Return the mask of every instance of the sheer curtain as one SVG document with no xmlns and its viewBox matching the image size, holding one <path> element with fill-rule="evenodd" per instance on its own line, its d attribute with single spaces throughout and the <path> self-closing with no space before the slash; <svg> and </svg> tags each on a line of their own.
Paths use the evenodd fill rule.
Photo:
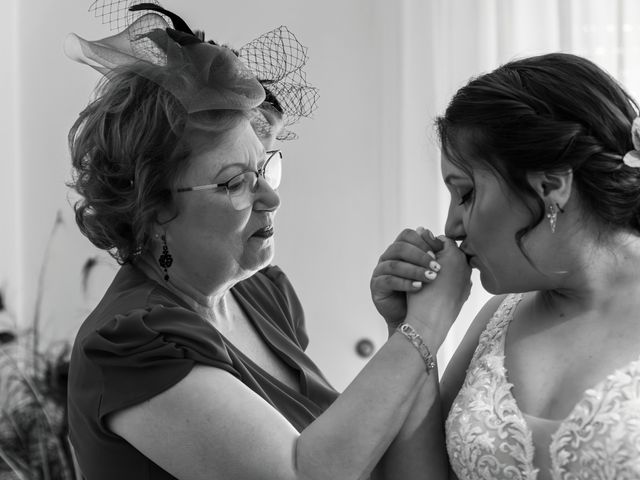
<svg viewBox="0 0 640 480">
<path fill-rule="evenodd" d="M 453 93 L 471 78 L 514 58 L 556 51 L 570 52 L 587 57 L 604 68 L 623 83 L 637 99 L 640 92 L 640 2 L 632 0 L 406 0 L 395 5 L 400 7 L 399 31 L 387 32 L 390 63 L 398 68 L 385 70 L 383 79 L 393 92 L 388 102 L 390 117 L 384 121 L 394 125 L 399 133 L 385 140 L 382 153 L 396 154 L 400 164 L 386 172 L 391 185 L 396 187 L 398 200 L 385 212 L 387 228 L 394 230 L 399 227 L 424 225 L 442 232 L 448 203 L 448 194 L 440 179 L 438 149 L 432 126 L 434 117 L 442 112 Z M 474 275 L 474 285 L 471 296 L 440 353 L 441 366 L 448 361 L 472 318 L 489 296 L 482 288 L 478 276 Z M 392 51 L 401 52 L 398 59 L 392 56 Z"/>
</svg>

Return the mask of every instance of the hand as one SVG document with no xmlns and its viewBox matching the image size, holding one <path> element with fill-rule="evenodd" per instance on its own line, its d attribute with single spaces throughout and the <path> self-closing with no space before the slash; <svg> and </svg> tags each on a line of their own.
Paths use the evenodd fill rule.
<svg viewBox="0 0 640 480">
<path fill-rule="evenodd" d="M 443 240 L 443 249 L 438 253 L 437 258 L 442 267 L 437 279 L 419 290 L 407 295 L 407 314 L 406 321 L 420 330 L 426 328 L 429 337 L 428 341 L 429 345 L 437 350 L 444 340 L 451 326 L 457 317 L 470 292 L 471 286 L 470 276 L 471 270 L 464 253 L 459 249 L 454 241 L 446 237 L 438 237 Z"/>
<path fill-rule="evenodd" d="M 404 320 L 407 313 L 407 293 L 419 291 L 424 283 L 432 282 L 436 277 L 440 266 L 435 260 L 435 253 L 440 251 L 443 247 L 443 242 L 435 238 L 431 232 L 420 227 L 416 230 L 405 229 L 385 251 L 380 258 L 372 274 L 370 288 L 374 304 L 379 313 L 385 318 L 389 328 L 393 329 Z M 426 272 L 431 272 L 428 277 Z"/>
</svg>

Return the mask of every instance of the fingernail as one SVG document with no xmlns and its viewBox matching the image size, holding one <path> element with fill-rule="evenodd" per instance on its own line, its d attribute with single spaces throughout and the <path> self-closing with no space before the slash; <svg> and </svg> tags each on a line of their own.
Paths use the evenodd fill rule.
<svg viewBox="0 0 640 480">
<path fill-rule="evenodd" d="M 416 232 L 421 235 L 425 232 L 425 228 L 421 226 L 419 227 L 417 227 Z"/>
<path fill-rule="evenodd" d="M 434 260 L 436 259 L 436 255 L 431 251 L 428 251 L 427 254 Z"/>
<path fill-rule="evenodd" d="M 434 280 L 437 276 L 437 273 L 433 271 L 429 270 L 428 269 L 425 273 L 425 277 L 430 280 Z"/>
<path fill-rule="evenodd" d="M 431 261 L 433 262 L 430 262 L 429 267 L 436 273 L 440 271 L 441 267 L 439 263 L 435 261 Z"/>
<path fill-rule="evenodd" d="M 444 242 L 447 238 L 445 235 L 439 235 L 441 236 L 436 237 L 440 240 Z"/>
<path fill-rule="evenodd" d="M 413 283 L 412 281 L 412 285 L 414 288 L 418 288 L 422 286 L 422 282 L 418 281 L 414 281 Z"/>
<path fill-rule="evenodd" d="M 429 230 L 428 231 L 428 235 L 430 238 L 430 239 L 434 240 L 435 238 L 433 233 Z"/>
</svg>

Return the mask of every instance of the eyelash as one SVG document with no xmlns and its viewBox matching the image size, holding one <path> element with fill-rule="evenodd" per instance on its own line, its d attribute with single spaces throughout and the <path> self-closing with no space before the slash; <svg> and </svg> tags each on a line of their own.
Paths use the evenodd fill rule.
<svg viewBox="0 0 640 480">
<path fill-rule="evenodd" d="M 473 193 L 473 189 L 472 189 L 468 191 L 468 192 L 461 196 L 461 200 L 458 205 L 462 205 L 467 202 L 471 199 Z"/>
</svg>

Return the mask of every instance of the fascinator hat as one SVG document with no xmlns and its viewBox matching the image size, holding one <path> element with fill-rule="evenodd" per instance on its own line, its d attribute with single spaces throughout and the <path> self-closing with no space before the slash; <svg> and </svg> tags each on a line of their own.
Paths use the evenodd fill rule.
<svg viewBox="0 0 640 480">
<path fill-rule="evenodd" d="M 286 27 L 282 26 L 264 34 L 237 51 L 204 38 L 204 32 L 192 30 L 182 18 L 154 3 L 138 3 L 130 1 L 95 2 L 90 9 L 113 29 L 124 25 L 124 29 L 115 35 L 97 41 L 89 41 L 70 33 L 65 41 L 65 54 L 73 60 L 89 65 L 107 77 L 121 69 L 129 70 L 152 81 L 172 94 L 189 114 L 210 110 L 258 110 L 261 115 L 253 123 L 259 134 L 270 130 L 270 117 L 279 117 L 284 128 L 279 131 L 276 139 L 285 140 L 296 138 L 296 134 L 286 129 L 301 117 L 309 117 L 315 108 L 318 94 L 317 89 L 308 84 L 303 69 L 306 62 L 306 49 Z"/>
</svg>

